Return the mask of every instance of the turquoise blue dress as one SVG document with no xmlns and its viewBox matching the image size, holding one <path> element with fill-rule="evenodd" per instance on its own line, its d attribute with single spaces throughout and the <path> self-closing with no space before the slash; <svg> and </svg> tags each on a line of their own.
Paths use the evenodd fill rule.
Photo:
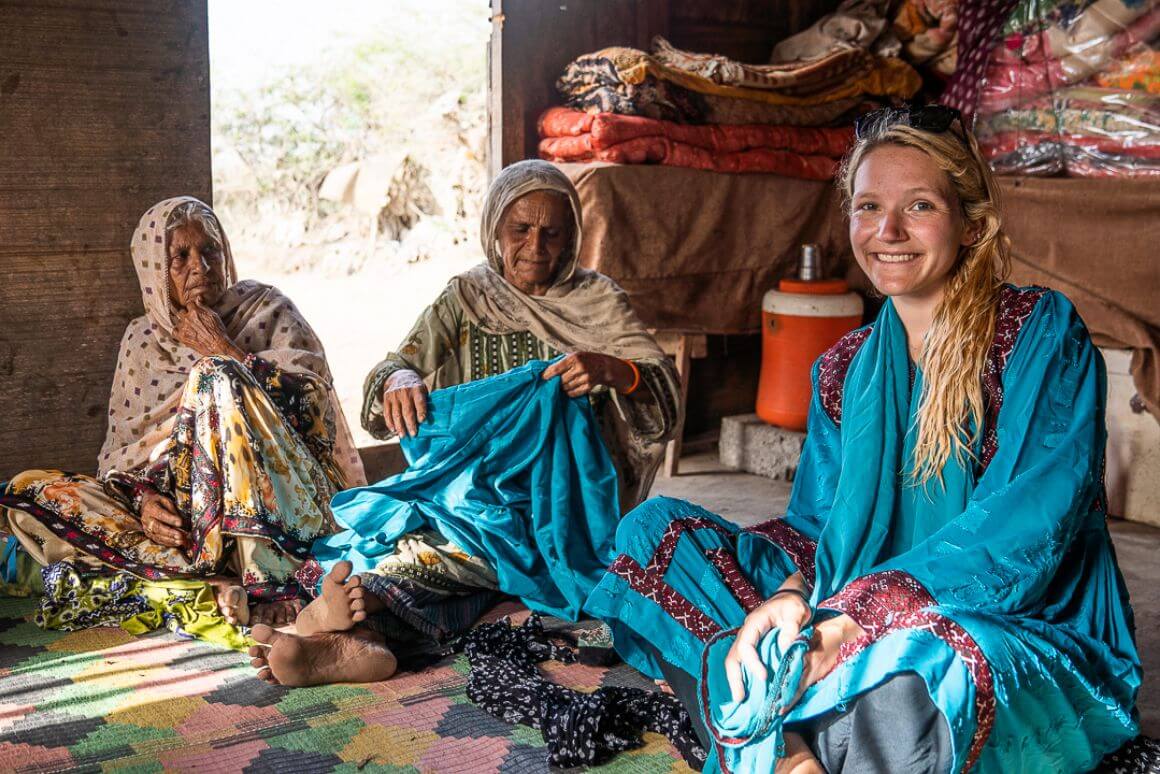
<svg viewBox="0 0 1160 774">
<path fill-rule="evenodd" d="M 532 609 L 573 620 L 614 556 L 615 535 L 620 516 L 616 472 L 587 398 L 568 398 L 557 377 L 546 381 L 541 376 L 548 363 L 537 360 L 499 375 L 431 393 L 428 416 L 417 435 L 400 441 L 409 465 L 407 471 L 372 485 L 339 492 L 330 505 L 343 532 L 313 542 L 315 559 L 328 571 L 340 559 L 351 560 L 354 573 L 367 572 L 391 554 L 399 537 L 427 527 L 473 556 L 485 557 L 496 574 L 500 591 L 520 598 Z"/>
<path fill-rule="evenodd" d="M 1129 602 L 1107 529 L 1103 482 L 1106 379 L 1103 361 L 1071 303 L 1055 291 L 1005 286 L 1000 294 L 995 337 L 983 377 L 987 409 L 974 461 L 947 461 L 943 486 L 915 487 L 906 480 L 915 441 L 915 419 L 924 376 L 909 360 L 904 328 L 889 301 L 876 322 L 847 336 L 815 363 L 808 434 L 786 516 L 744 531 L 691 503 L 652 499 L 627 516 L 617 534 L 617 557 L 586 605 L 613 628 L 617 649 L 630 664 L 655 677 L 661 676 L 647 643 L 654 643 L 671 663 L 698 678 L 702 717 L 716 740 L 708 770 L 752 771 L 776 761 L 777 740 L 755 690 L 740 704 L 730 705 L 721 662 L 744 618 L 794 572 L 803 573 L 820 619 L 846 612 L 866 630 L 863 637 L 842 647 L 837 667 L 807 691 L 785 720 L 789 727 L 844 708 L 847 702 L 905 671 L 920 675 L 951 730 L 955 771 L 1086 771 L 1137 733 L 1136 695 L 1142 679 Z M 759 652 L 776 661 L 766 640 Z"/>
</svg>

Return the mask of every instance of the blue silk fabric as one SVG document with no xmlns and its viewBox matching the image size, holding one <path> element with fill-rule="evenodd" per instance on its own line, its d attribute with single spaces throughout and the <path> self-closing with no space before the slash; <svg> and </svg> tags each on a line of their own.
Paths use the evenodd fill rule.
<svg viewBox="0 0 1160 774">
<path fill-rule="evenodd" d="M 549 363 L 536 361 L 497 376 L 433 392 L 429 398 L 429 414 L 416 436 L 400 440 L 409 466 L 406 471 L 375 484 L 338 493 L 331 502 L 335 518 L 345 531 L 314 542 L 315 556 L 327 571 L 338 559 L 351 559 L 356 573 L 373 569 L 380 560 L 391 554 L 399 537 L 418 528 L 433 528 L 469 554 L 486 558 L 497 574 L 500 591 L 519 597 L 534 610 L 574 620 L 613 556 L 615 532 L 620 519 L 616 473 L 587 398 L 569 398 L 560 387 L 560 378 L 545 381 L 540 376 Z"/>
<path fill-rule="evenodd" d="M 993 428 L 998 447 L 974 446 L 976 459 L 948 460 L 939 482 L 916 487 L 910 479 L 923 374 L 909 360 L 904 328 L 889 301 L 849 362 L 841 387 L 839 420 L 824 405 L 820 374 L 825 359 L 816 364 L 807 438 L 786 516 L 745 531 L 686 501 L 651 499 L 626 516 L 617 538 L 618 557 L 589 600 L 588 609 L 611 624 L 618 652 L 630 663 L 656 678 L 661 672 L 644 643 L 653 642 L 670 662 L 698 678 L 702 715 L 717 741 L 707 770 L 766 771 L 777 758 L 777 733 L 763 733 L 764 692 L 753 690 L 739 706 L 729 703 L 722 661 L 747 612 L 773 593 L 787 576 L 800 570 L 810 584 L 819 620 L 846 612 L 866 630 L 861 640 L 843 646 L 837 667 L 809 688 L 785 720 L 789 727 L 844 708 L 853 699 L 903 671 L 919 674 L 947 722 L 954 748 L 954 771 L 1086 771 L 1137 733 L 1136 696 L 1142 679 L 1131 610 L 1105 522 L 1103 479 L 1106 383 L 1103 361 L 1071 304 L 1059 293 L 1036 291 L 1001 371 L 1001 405 Z M 776 647 L 760 647 L 769 675 L 777 674 Z M 1013 297 L 1033 291 L 1008 288 Z"/>
</svg>

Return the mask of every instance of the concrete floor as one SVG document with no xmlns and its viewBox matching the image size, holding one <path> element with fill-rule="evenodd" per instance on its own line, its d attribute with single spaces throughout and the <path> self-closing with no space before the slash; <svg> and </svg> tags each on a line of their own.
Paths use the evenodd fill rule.
<svg viewBox="0 0 1160 774">
<path fill-rule="evenodd" d="M 1135 614 L 1138 648 L 1144 665 L 1144 684 L 1138 701 L 1143 733 L 1160 738 L 1160 561 L 1160 529 L 1116 520 L 1110 526 L 1121 570 L 1128 585 Z M 682 458 L 681 474 L 673 478 L 658 477 L 652 493 L 691 501 L 742 525 L 755 524 L 783 513 L 789 496 L 791 484 L 722 468 L 715 452 Z"/>
</svg>

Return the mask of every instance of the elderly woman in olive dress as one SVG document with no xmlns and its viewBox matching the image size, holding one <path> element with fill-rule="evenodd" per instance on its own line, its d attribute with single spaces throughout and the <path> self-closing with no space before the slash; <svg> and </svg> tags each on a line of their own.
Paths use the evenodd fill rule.
<svg viewBox="0 0 1160 774">
<path fill-rule="evenodd" d="M 617 473 L 621 512 L 634 508 L 649 492 L 666 443 L 678 426 L 680 407 L 676 370 L 632 310 L 626 294 L 609 278 L 578 266 L 583 231 L 579 195 L 566 174 L 545 161 L 523 161 L 504 169 L 491 184 L 483 209 L 481 236 L 486 262 L 454 278 L 419 319 L 398 350 L 377 365 L 366 378 L 362 423 L 373 436 L 413 435 L 428 416 L 428 391 L 498 375 L 534 360 L 560 359 L 543 372 L 544 379 L 559 377 L 568 396 L 587 396 Z M 392 554 L 371 571 L 350 577 L 350 563 L 341 561 L 322 582 L 322 595 L 299 615 L 296 637 L 257 626 L 253 636 L 268 646 L 251 650 L 263 678 L 292 685 L 386 679 L 397 669 L 396 652 L 423 653 L 469 627 L 495 599 L 496 575 L 489 556 L 471 556 L 432 528 L 403 535 Z"/>
</svg>

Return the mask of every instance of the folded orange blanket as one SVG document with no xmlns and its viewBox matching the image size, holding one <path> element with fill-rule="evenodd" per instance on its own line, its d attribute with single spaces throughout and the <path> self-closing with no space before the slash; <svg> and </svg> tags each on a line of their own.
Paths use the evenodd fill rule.
<svg viewBox="0 0 1160 774">
<path fill-rule="evenodd" d="M 760 125 L 690 125 L 636 116 L 629 116 L 610 113 L 590 113 L 554 106 L 541 115 L 538 125 L 541 138 L 589 137 L 590 151 L 607 150 L 631 140 L 646 138 L 663 138 L 682 145 L 705 150 L 715 154 L 729 154 L 758 149 L 767 149 L 838 158 L 844 154 L 853 140 L 853 131 L 851 127 L 823 128 Z"/>
<path fill-rule="evenodd" d="M 545 137 L 539 144 L 540 157 L 554 162 L 576 162 L 599 161 L 626 164 L 658 164 L 722 172 L 772 173 L 788 177 L 818 180 L 831 179 L 837 171 L 838 160 L 827 156 L 803 154 L 791 151 L 764 148 L 722 153 L 660 137 L 637 137 L 603 148 L 593 141 L 593 135 L 589 133 L 568 137 Z"/>
</svg>

